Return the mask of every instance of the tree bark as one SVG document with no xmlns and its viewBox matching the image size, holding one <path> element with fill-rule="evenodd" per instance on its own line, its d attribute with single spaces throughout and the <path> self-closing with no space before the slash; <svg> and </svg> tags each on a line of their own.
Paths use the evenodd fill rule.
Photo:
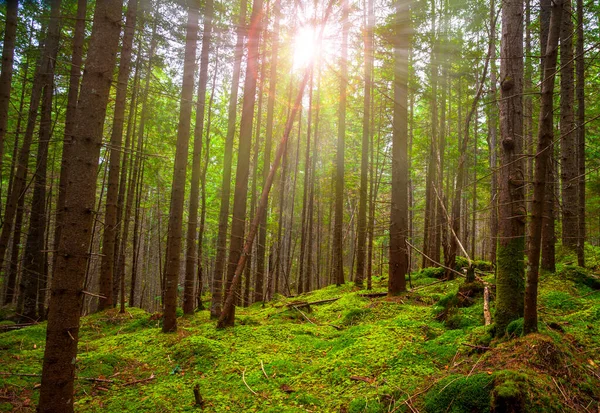
<svg viewBox="0 0 600 413">
<path fill-rule="evenodd" d="M 122 0 L 107 0 L 97 3 L 94 15 L 94 21 L 76 117 L 76 128 L 72 139 L 73 155 L 67 181 L 64 222 L 56 263 L 57 267 L 52 282 L 49 313 L 38 412 L 63 412 L 68 413 L 73 411 L 73 385 L 76 364 L 72 362 L 76 358 L 83 282 L 83 276 L 88 258 L 88 248 L 95 204 L 96 176 L 106 109 L 119 40 Z"/>
<path fill-rule="evenodd" d="M 127 85 L 130 75 L 131 59 L 137 12 L 138 0 L 129 0 L 127 10 L 117 84 L 113 122 L 110 143 L 110 151 L 108 181 L 102 249 L 102 257 L 99 281 L 99 295 L 106 298 L 99 298 L 98 310 L 102 311 L 112 305 L 113 277 L 116 235 L 119 182 L 119 177 L 121 166 L 121 160 L 123 129 L 125 116 Z"/>
<path fill-rule="evenodd" d="M 501 64 L 500 72 L 501 88 L 500 114 L 501 156 L 498 177 L 498 221 L 497 271 L 496 332 L 498 336 L 504 335 L 507 325 L 512 321 L 521 317 L 523 313 L 524 283 L 524 255 L 525 239 L 524 234 L 526 214 L 524 199 L 524 166 L 522 157 L 523 139 L 523 104 L 522 100 L 523 78 L 523 0 L 504 0 L 502 6 Z"/>
<path fill-rule="evenodd" d="M 406 274 L 408 270 L 408 253 L 406 243 L 406 239 L 408 232 L 408 198 L 407 194 L 408 182 L 408 155 L 407 151 L 408 141 L 408 59 L 410 44 L 409 38 L 410 12 L 408 8 L 408 3 L 397 1 L 395 5 L 395 22 L 396 42 L 394 46 L 394 100 L 392 150 L 392 198 L 390 218 L 389 274 L 388 285 L 388 295 L 393 296 L 406 291 Z"/>
<path fill-rule="evenodd" d="M 576 252 L 578 240 L 578 208 L 579 202 L 578 193 L 578 156 L 577 135 L 574 110 L 574 85 L 573 40 L 572 0 L 563 1 L 564 17 L 561 22 L 562 26 L 560 42 L 561 75 L 560 90 L 560 129 L 561 133 L 560 146 L 561 159 L 562 235 L 562 245 L 572 252 Z"/>
<path fill-rule="evenodd" d="M 167 243 L 167 255 L 165 269 L 165 292 L 163 329 L 165 333 L 177 331 L 177 319 L 176 315 L 177 299 L 177 292 L 182 244 L 182 226 L 188 152 L 193 91 L 194 87 L 194 74 L 196 54 L 196 46 L 198 34 L 198 9 L 194 3 L 189 3 L 184 62 L 184 71 L 182 87 L 176 151 L 172 187 Z"/>
<path fill-rule="evenodd" d="M 4 154 L 4 143 L 6 135 L 8 122 L 8 112 L 10 101 L 13 71 L 14 56 L 14 52 L 16 40 L 16 36 L 18 12 L 18 0 L 6 0 L 6 6 L 5 27 L 3 43 L 0 79 L 0 172 L 2 169 Z"/>
<path fill-rule="evenodd" d="M 344 196 L 344 159 L 345 145 L 346 123 L 346 108 L 347 94 L 348 72 L 347 62 L 348 56 L 348 34 L 350 25 L 349 16 L 349 7 L 348 0 L 342 0 L 342 37 L 340 71 L 340 90 L 338 112 L 339 121 L 338 128 L 336 159 L 335 192 L 335 215 L 333 249 L 333 272 L 336 285 L 339 286 L 345 283 L 343 260 L 343 230 L 344 212 L 343 208 Z"/>
<path fill-rule="evenodd" d="M 216 255 L 212 291 L 211 310 L 210 308 L 211 318 L 220 318 L 223 294 L 223 281 L 226 258 L 228 220 L 229 218 L 229 208 L 231 188 L 231 180 L 234 136 L 236 127 L 238 93 L 243 46 L 245 33 L 247 0 L 241 0 L 240 9 L 240 21 L 237 32 L 237 37 L 233 70 L 231 92 L 229 100 L 227 133 L 225 145 L 223 167 L 223 175 L 221 192 L 218 235 L 216 249 Z"/>
<path fill-rule="evenodd" d="M 262 186 L 264 188 L 268 175 L 270 164 L 272 148 L 273 122 L 275 103 L 275 99 L 277 84 L 277 76 L 279 41 L 279 33 L 281 13 L 281 7 L 280 0 L 276 0 L 273 7 L 274 24 L 271 38 L 272 42 L 270 69 L 269 87 L 267 107 L 267 112 L 265 136 L 265 146 L 263 158 L 263 163 Z M 254 300 L 255 302 L 263 300 L 262 292 L 264 283 L 265 271 L 265 262 L 267 235 L 268 207 L 261 219 L 257 249 L 257 267 L 255 283 Z"/>
<path fill-rule="evenodd" d="M 577 0 L 577 27 L 576 32 L 577 36 L 575 65 L 576 63 L 576 85 L 577 115 L 576 121 L 577 125 L 577 129 L 576 138 L 577 142 L 578 190 L 578 238 L 577 249 L 578 265 L 585 268 L 585 259 L 586 221 L 586 202 L 585 190 L 586 186 L 585 181 L 586 170 L 585 163 L 585 137 L 586 133 L 585 122 L 585 89 L 584 34 L 584 21 L 583 0 Z"/>
<path fill-rule="evenodd" d="M 525 334 L 537 332 L 538 317 L 537 312 L 537 302 L 541 240 L 543 225 L 544 200 L 546 188 L 546 182 L 548 161 L 551 157 L 550 152 L 554 138 L 553 123 L 553 104 L 554 82 L 563 8 L 560 0 L 552 2 L 552 13 L 549 28 L 549 33 L 545 49 L 544 68 L 542 75 L 541 98 L 541 104 L 539 116 L 538 139 L 538 144 L 535 163 L 534 182 L 534 187 L 531 212 L 531 220 L 529 225 L 528 268 L 524 307 L 524 324 L 523 328 Z"/>
<path fill-rule="evenodd" d="M 79 91 L 79 86 L 83 57 L 83 49 L 85 38 L 85 21 L 87 9 L 87 0 L 78 0 L 77 5 L 77 12 L 72 45 L 72 52 L 67 99 L 67 108 L 65 116 L 65 121 L 62 158 L 59 179 L 58 197 L 56 207 L 56 211 L 54 235 L 54 243 L 53 268 L 56 268 L 57 252 L 63 224 L 64 205 L 67 185 L 67 178 L 71 158 L 72 146 L 71 142 L 75 127 L 75 121 Z"/>
<path fill-rule="evenodd" d="M 196 272 L 197 254 L 196 242 L 197 238 L 199 193 L 200 181 L 200 168 L 202 148 L 202 135 L 204 131 L 204 126 L 206 95 L 210 46 L 212 35 L 213 0 L 208 0 L 205 4 L 199 76 L 198 95 L 196 110 L 196 120 L 194 134 L 194 141 L 189 208 L 187 232 L 185 274 L 183 305 L 183 314 L 193 314 L 195 305 L 195 294 L 194 285 Z"/>
<path fill-rule="evenodd" d="M 371 121 L 371 97 L 373 62 L 373 38 L 372 34 L 375 23 L 373 0 L 368 0 L 367 21 L 364 36 L 364 78 L 365 88 L 363 100 L 363 108 L 364 106 L 362 137 L 361 158 L 361 170 L 358 221 L 357 265 L 356 269 L 355 284 L 362 289 L 365 276 L 366 243 L 367 237 L 367 215 L 368 180 L 369 158 L 369 142 L 371 139 L 370 125 Z"/>
</svg>

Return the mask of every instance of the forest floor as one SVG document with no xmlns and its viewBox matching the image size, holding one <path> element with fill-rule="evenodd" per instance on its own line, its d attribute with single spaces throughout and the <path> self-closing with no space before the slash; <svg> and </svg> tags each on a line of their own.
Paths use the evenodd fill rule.
<svg viewBox="0 0 600 413">
<path fill-rule="evenodd" d="M 77 362 L 76 412 L 185 412 L 481 412 L 518 406 L 526 411 L 600 411 L 600 292 L 595 277 L 574 266 L 560 265 L 557 274 L 542 275 L 540 293 L 540 333 L 520 338 L 521 321 L 510 325 L 512 339 L 492 339 L 492 327 L 484 327 L 483 298 L 477 297 L 463 308 L 458 290 L 464 280 L 440 281 L 432 268 L 412 275 L 413 291 L 397 298 L 363 298 L 351 282 L 339 287 L 331 286 L 291 299 L 282 297 L 263 306 L 259 304 L 237 310 L 236 327 L 218 331 L 206 310 L 180 319 L 177 334 L 162 334 L 157 316 L 129 307 L 124 315 L 112 310 L 82 318 Z M 0 334 L 0 411 L 35 411 L 43 356 L 46 324 L 41 324 Z M 313 301 L 339 299 L 309 306 L 287 306 L 294 301 Z M 386 279 L 375 279 L 373 292 L 385 292 Z M 202 410 L 194 404 L 195 385 L 204 400 Z M 493 283 L 493 274 L 482 278 Z"/>
</svg>

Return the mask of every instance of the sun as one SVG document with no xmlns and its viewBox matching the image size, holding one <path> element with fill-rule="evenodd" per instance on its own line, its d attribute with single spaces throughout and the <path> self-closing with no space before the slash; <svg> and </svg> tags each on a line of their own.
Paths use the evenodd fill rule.
<svg viewBox="0 0 600 413">
<path fill-rule="evenodd" d="M 293 68 L 296 70 L 305 68 L 313 62 L 319 50 L 318 34 L 314 26 L 310 25 L 305 25 L 298 29 L 295 35 L 294 40 Z"/>
</svg>

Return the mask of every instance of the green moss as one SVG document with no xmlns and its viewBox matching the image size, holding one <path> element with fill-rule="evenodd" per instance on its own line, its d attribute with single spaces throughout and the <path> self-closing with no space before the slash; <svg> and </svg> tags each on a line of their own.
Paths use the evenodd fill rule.
<svg viewBox="0 0 600 413">
<path fill-rule="evenodd" d="M 577 309 L 580 305 L 576 299 L 572 295 L 565 292 L 559 291 L 550 291 L 544 293 L 540 295 L 540 303 L 545 307 L 549 309 L 556 310 L 564 310 L 569 311 Z"/>
<path fill-rule="evenodd" d="M 489 412 L 490 408 L 491 392 L 494 380 L 493 376 L 484 373 L 469 376 L 457 375 L 452 375 L 440 381 L 427 392 L 424 402 L 425 411 L 429 413 L 452 413 L 475 412 Z"/>
<path fill-rule="evenodd" d="M 520 318 L 509 323 L 509 324 L 506 329 L 506 334 L 510 337 L 521 337 L 523 334 L 523 329 L 524 319 Z"/>
<path fill-rule="evenodd" d="M 355 325 L 368 318 L 368 316 L 372 313 L 371 309 L 367 308 L 363 308 L 361 309 L 355 309 L 351 310 L 345 314 L 343 319 L 342 324 L 348 326 Z"/>
<path fill-rule="evenodd" d="M 515 413 L 526 412 L 525 408 L 528 386 L 527 377 L 523 374 L 513 371 L 505 370 L 495 374 L 495 385 L 492 394 L 492 399 L 491 403 L 492 411 L 500 413 L 509 412 Z"/>
<path fill-rule="evenodd" d="M 348 413 L 382 413 L 387 411 L 384 405 L 378 401 L 368 400 L 365 398 L 359 398 L 352 400 L 348 408 Z"/>
<path fill-rule="evenodd" d="M 524 296 L 524 255 L 525 237 L 517 237 L 507 241 L 504 246 L 500 241 L 497 248 L 497 268 L 496 291 L 496 309 L 494 318 L 496 322 L 496 335 L 503 336 L 509 323 L 514 320 L 523 316 Z"/>
</svg>

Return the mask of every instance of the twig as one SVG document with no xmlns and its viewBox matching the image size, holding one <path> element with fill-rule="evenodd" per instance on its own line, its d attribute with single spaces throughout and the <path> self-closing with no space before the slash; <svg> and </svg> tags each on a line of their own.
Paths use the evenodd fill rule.
<svg viewBox="0 0 600 413">
<path fill-rule="evenodd" d="M 305 319 L 311 323 L 311 324 L 316 325 L 316 324 L 309 319 L 304 312 L 303 312 L 298 308 L 296 306 L 292 306 L 292 308 L 293 308 L 299 312 L 300 312 L 300 313 Z"/>
<path fill-rule="evenodd" d="M 245 367 L 242 373 L 242 379 L 247 388 L 255 395 L 258 396 L 258 394 L 253 390 L 250 387 L 247 383 L 245 379 L 245 373 L 246 369 Z"/>
<path fill-rule="evenodd" d="M 380 292 L 376 293 L 372 293 L 358 294 L 360 297 L 367 298 L 373 298 L 384 297 L 388 295 L 388 293 L 386 292 Z"/>
<path fill-rule="evenodd" d="M 484 355 L 482 355 L 473 366 L 471 370 L 467 376 L 467 378 L 469 378 L 473 372 L 475 368 L 481 360 L 482 359 Z"/>
<path fill-rule="evenodd" d="M 492 348 L 490 347 L 477 345 L 473 345 L 468 343 L 461 343 L 462 345 L 470 347 L 475 349 L 482 350 L 491 350 Z"/>
<path fill-rule="evenodd" d="M 82 291 L 82 294 L 86 295 L 103 299 L 106 299 L 107 297 L 93 293 L 86 291 Z"/>
<path fill-rule="evenodd" d="M 260 360 L 260 363 L 262 371 L 264 375 L 268 380 L 269 378 L 264 368 L 264 365 L 262 360 Z"/>
<path fill-rule="evenodd" d="M 123 387 L 133 385 L 135 384 L 147 382 L 152 380 L 156 377 L 153 372 L 151 375 L 151 376 L 145 379 L 136 380 L 125 383 L 122 385 Z"/>
<path fill-rule="evenodd" d="M 33 377 L 41 377 L 41 374 L 40 374 L 19 373 L 1 372 L 0 372 L 0 376 L 14 376 Z"/>
<path fill-rule="evenodd" d="M 562 389 L 558 384 L 554 378 L 555 377 L 551 377 L 554 383 L 559 390 L 562 395 L 567 403 L 570 405 L 571 404 L 570 401 L 565 394 Z"/>
</svg>

